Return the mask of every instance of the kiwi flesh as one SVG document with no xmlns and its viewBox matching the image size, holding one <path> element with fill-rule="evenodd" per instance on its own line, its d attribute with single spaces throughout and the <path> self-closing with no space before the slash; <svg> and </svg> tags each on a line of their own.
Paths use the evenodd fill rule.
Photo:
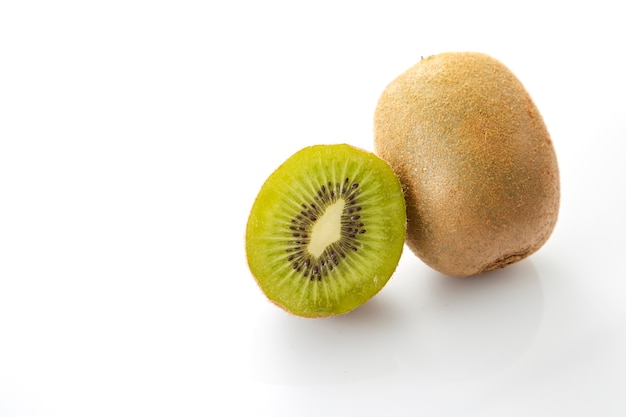
<svg viewBox="0 0 626 417">
<path fill-rule="evenodd" d="M 259 286 L 269 300 L 290 313 L 304 317 L 325 317 L 346 313 L 360 306 L 380 291 L 390 278 L 399 261 L 405 240 L 406 228 L 406 211 L 402 189 L 398 179 L 387 163 L 372 153 L 346 144 L 311 146 L 298 151 L 273 172 L 262 186 L 253 204 L 246 227 L 246 254 L 249 267 Z"/>
<path fill-rule="evenodd" d="M 473 52 L 449 52 L 425 58 L 390 83 L 383 92 L 376 107 L 374 119 L 375 152 L 388 162 L 399 178 L 404 188 L 407 207 L 407 245 L 424 262 L 444 274 L 455 276 L 467 276 L 503 267 L 525 258 L 539 249 L 551 235 L 557 221 L 560 196 L 559 173 L 554 147 L 542 117 L 522 84 L 510 70 L 497 60 L 487 55 Z"/>
</svg>

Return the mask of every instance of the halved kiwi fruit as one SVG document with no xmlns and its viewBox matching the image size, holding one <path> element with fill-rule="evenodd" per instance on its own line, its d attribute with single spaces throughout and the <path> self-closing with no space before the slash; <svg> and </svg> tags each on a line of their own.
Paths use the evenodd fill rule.
<svg viewBox="0 0 626 417">
<path fill-rule="evenodd" d="M 290 313 L 305 317 L 324 317 L 346 313 L 363 304 L 381 290 L 393 273 L 402 253 L 406 227 L 406 212 L 403 192 L 399 181 L 387 163 L 372 153 L 344 144 L 311 146 L 298 151 L 271 174 L 262 187 L 251 209 L 246 229 L 246 252 L 249 267 L 258 284 L 269 300 Z"/>
</svg>

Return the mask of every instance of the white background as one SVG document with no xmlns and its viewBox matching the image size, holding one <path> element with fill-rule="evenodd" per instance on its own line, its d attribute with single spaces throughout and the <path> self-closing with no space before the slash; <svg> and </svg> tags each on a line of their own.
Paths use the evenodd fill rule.
<svg viewBox="0 0 626 417">
<path fill-rule="evenodd" d="M 6 1 L 0 2 L 0 416 L 197 416 L 220 415 L 281 416 L 357 415 L 362 416 L 626 416 L 626 278 L 622 261 L 626 247 L 624 150 L 626 102 L 623 7 L 617 2 L 415 2 L 137 1 Z M 425 56 L 447 51 L 480 51 L 500 59 L 522 80 L 542 113 L 553 138 L 561 170 L 562 202 L 559 223 L 549 242 L 531 258 L 503 270 L 464 280 L 448 278 L 430 269 L 406 250 L 390 283 L 373 299 L 349 315 L 324 320 L 305 320 L 289 316 L 265 300 L 246 267 L 243 237 L 248 211 L 263 181 L 287 156 L 310 144 L 346 142 L 373 151 L 372 118 L 378 96 L 391 80 Z"/>
</svg>

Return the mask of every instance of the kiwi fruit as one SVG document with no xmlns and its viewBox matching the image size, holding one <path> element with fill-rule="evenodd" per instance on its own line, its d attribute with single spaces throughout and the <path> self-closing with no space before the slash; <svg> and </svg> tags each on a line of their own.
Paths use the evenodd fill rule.
<svg viewBox="0 0 626 417">
<path fill-rule="evenodd" d="M 485 54 L 472 52 L 449 52 L 425 58 L 392 81 L 384 90 L 375 109 L 374 124 L 375 152 L 389 163 L 404 187 L 407 210 L 407 245 L 420 258 L 434 269 L 451 276 L 468 276 L 503 267 L 527 257 L 539 249 L 551 235 L 557 221 L 560 196 L 559 173 L 554 147 L 541 115 L 522 84 L 510 70 L 497 60 Z"/>
<path fill-rule="evenodd" d="M 346 313 L 363 304 L 381 290 L 393 273 L 398 263 L 404 246 L 406 230 L 406 211 L 403 192 L 398 179 L 387 163 L 373 153 L 345 144 L 311 146 L 298 151 L 273 172 L 262 186 L 252 206 L 246 229 L 246 250 L 248 265 L 258 284 L 269 300 L 290 313 L 304 317 L 324 317 Z"/>
</svg>

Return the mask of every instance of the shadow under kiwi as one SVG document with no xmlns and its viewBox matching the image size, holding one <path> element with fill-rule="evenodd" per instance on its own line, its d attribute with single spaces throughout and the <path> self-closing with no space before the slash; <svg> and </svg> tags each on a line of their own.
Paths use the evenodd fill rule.
<svg viewBox="0 0 626 417">
<path fill-rule="evenodd" d="M 404 373 L 407 380 L 425 379 L 429 381 L 459 382 L 486 377 L 510 366 L 532 345 L 542 321 L 544 298 L 539 276 L 531 260 L 527 259 L 501 269 L 466 278 L 456 278 L 443 275 L 410 258 L 404 258 L 394 276 L 382 291 L 362 306 L 347 314 L 331 318 L 307 319 L 292 316 L 273 306 L 258 318 L 250 349 L 252 377 L 259 382 L 297 386 L 340 384 L 378 377 L 395 372 Z"/>
<path fill-rule="evenodd" d="M 339 384 L 371 378 L 387 374 L 396 369 L 395 356 L 390 354 L 395 348 L 396 342 L 389 337 L 394 334 L 391 330 L 398 321 L 397 310 L 393 300 L 381 292 L 360 307 L 346 314 L 330 318 L 309 319 L 292 316 L 278 309 L 273 309 L 265 315 L 259 318 L 252 341 L 251 352 L 251 365 L 252 377 L 256 380 L 267 383 L 301 386 Z"/>
<path fill-rule="evenodd" d="M 465 278 L 451 277 L 432 271 L 420 277 L 419 294 L 415 294 L 419 300 L 410 314 L 421 317 L 417 326 L 410 319 L 402 323 L 404 342 L 400 347 L 400 359 L 406 370 L 429 378 L 448 381 L 462 381 L 485 377 L 509 366 L 529 348 L 538 333 L 544 310 L 544 299 L 540 279 L 535 267 L 529 258 L 504 268 Z"/>
</svg>

